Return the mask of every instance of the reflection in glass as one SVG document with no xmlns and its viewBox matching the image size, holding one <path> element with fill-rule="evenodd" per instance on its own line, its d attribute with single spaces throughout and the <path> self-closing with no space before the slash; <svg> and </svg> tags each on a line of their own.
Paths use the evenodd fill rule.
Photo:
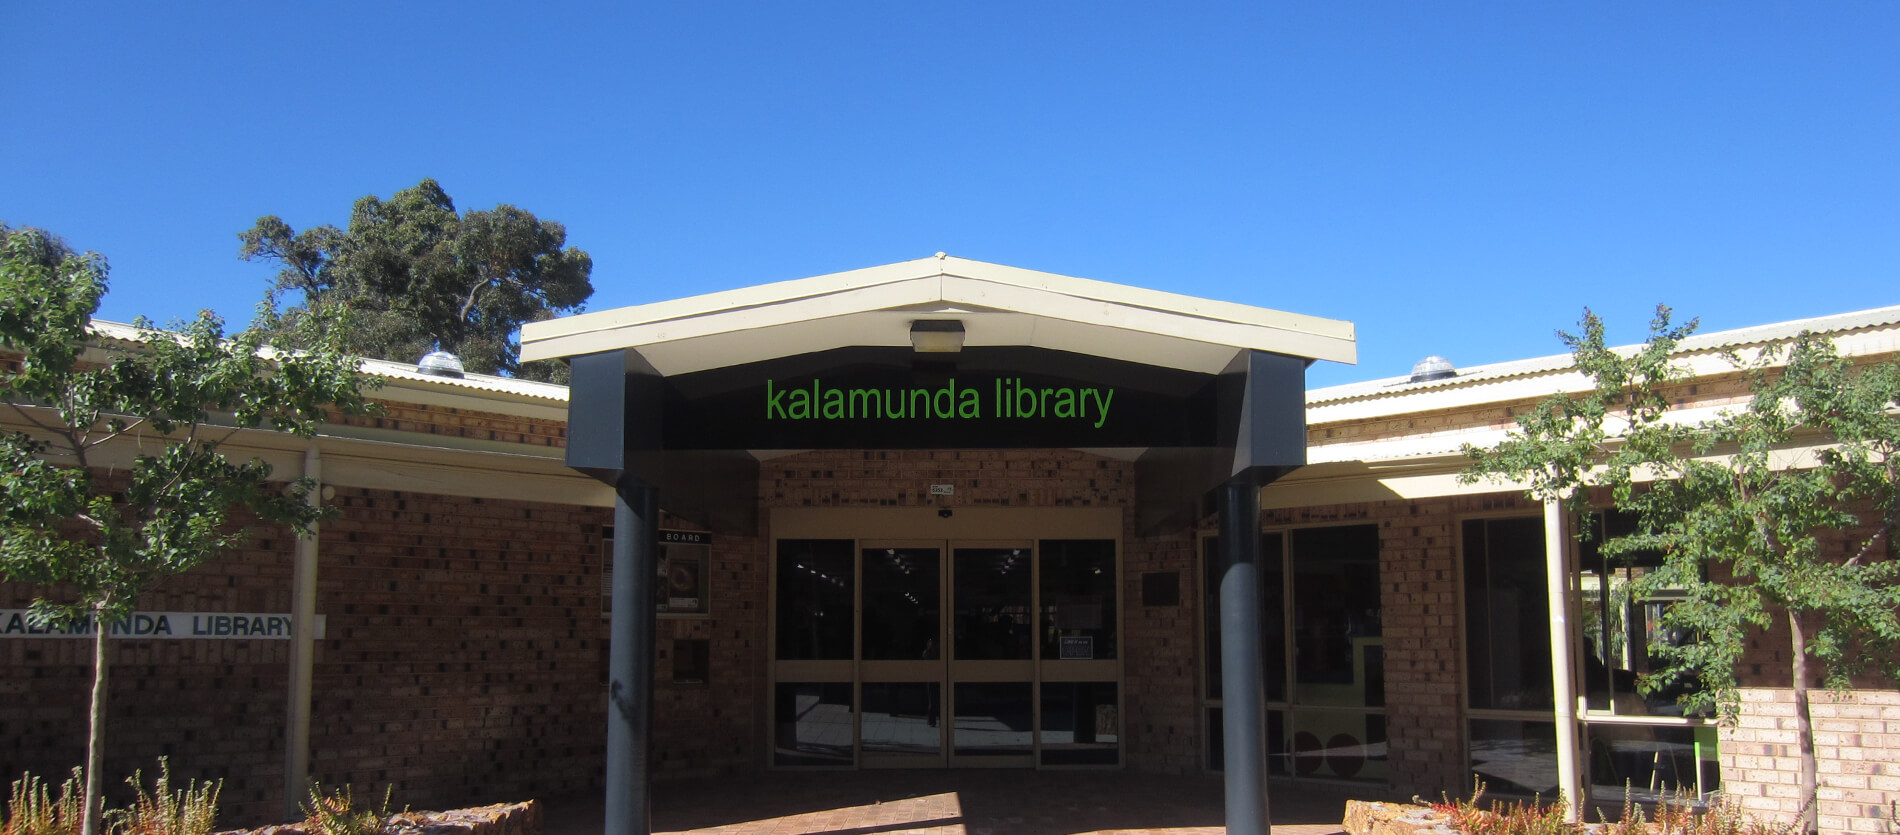
<svg viewBox="0 0 1900 835">
<path fill-rule="evenodd" d="M 1029 660 L 1031 656 L 1030 624 L 1031 564 L 1028 548 L 960 548 L 955 550 L 953 564 L 955 660 Z"/>
<path fill-rule="evenodd" d="M 1469 694 L 1470 707 L 1477 709 L 1552 709 L 1551 661 L 1542 517 L 1466 520 L 1462 526 Z"/>
<path fill-rule="evenodd" d="M 1558 790 L 1558 760 L 1556 751 L 1554 723 L 1471 719 L 1469 723 L 1471 770 L 1495 794 L 1509 794 L 1555 796 Z"/>
<path fill-rule="evenodd" d="M 1348 779 L 1382 781 L 1386 779 L 1388 754 L 1384 715 L 1341 711 L 1318 711 L 1300 710 L 1293 713 L 1295 728 L 1291 745 L 1294 772 L 1300 776 L 1312 776 L 1330 779 Z"/>
<path fill-rule="evenodd" d="M 1293 611 L 1297 693 L 1299 704 L 1342 706 L 1383 706 L 1382 624 L 1379 579 L 1379 536 L 1376 524 L 1299 529 L 1290 533 L 1293 562 Z"/>
<path fill-rule="evenodd" d="M 1652 802 L 1679 795 L 1698 795 L 1720 789 L 1720 779 L 1715 727 L 1696 727 L 1593 724 L 1588 727 L 1589 777 L 1595 798 L 1621 798 L 1627 788 L 1633 800 Z"/>
<path fill-rule="evenodd" d="M 1032 705 L 1032 686 L 1027 683 L 959 683 L 954 685 L 955 709 L 953 745 L 956 756 L 1026 756 L 1031 753 L 1033 740 Z"/>
<path fill-rule="evenodd" d="M 1257 575 L 1260 597 L 1260 624 L 1263 680 L 1268 701 L 1287 701 L 1284 559 L 1284 538 L 1279 532 L 1262 535 Z M 1204 669 L 1208 700 L 1220 699 L 1222 690 L 1219 589 L 1222 561 L 1217 538 L 1207 537 L 1203 545 Z"/>
<path fill-rule="evenodd" d="M 862 715 L 861 748 L 867 756 L 875 754 L 903 754 L 936 755 L 942 751 L 942 734 L 940 726 L 941 692 L 939 683 L 867 683 L 861 685 Z"/>
<path fill-rule="evenodd" d="M 1116 580 L 1114 540 L 1044 540 L 1039 543 L 1040 575 L 1040 605 L 1042 609 L 1042 659 L 1116 659 Z"/>
<path fill-rule="evenodd" d="M 853 655 L 853 542 L 849 540 L 786 540 L 778 542 L 776 610 L 777 659 L 782 660 L 850 660 Z"/>
<path fill-rule="evenodd" d="M 940 658 L 940 597 L 939 552 L 933 548 L 867 548 L 862 551 L 863 590 L 862 657 L 867 660 L 928 660 Z"/>
<path fill-rule="evenodd" d="M 1107 682 L 1063 683 L 1045 682 L 1042 687 L 1041 734 L 1041 760 L 1043 765 L 1116 765 L 1119 761 L 1119 709 L 1116 684 Z"/>
<path fill-rule="evenodd" d="M 775 690 L 774 763 L 781 766 L 850 766 L 853 762 L 852 684 L 846 683 L 779 683 Z"/>
<path fill-rule="evenodd" d="M 1692 633 L 1663 625 L 1666 612 L 1686 595 L 1678 586 L 1638 600 L 1632 593 L 1632 585 L 1662 565 L 1663 553 L 1651 549 L 1609 557 L 1599 549 L 1604 537 L 1620 537 L 1636 532 L 1633 515 L 1613 512 L 1596 518 L 1581 548 L 1578 583 L 1583 599 L 1582 613 L 1584 686 L 1588 709 L 1626 715 L 1683 715 L 1679 699 L 1698 686 L 1692 677 L 1664 681 L 1653 679 L 1653 692 L 1641 693 L 1636 684 L 1641 677 L 1653 675 L 1666 666 L 1660 650 L 1690 642 Z"/>
</svg>

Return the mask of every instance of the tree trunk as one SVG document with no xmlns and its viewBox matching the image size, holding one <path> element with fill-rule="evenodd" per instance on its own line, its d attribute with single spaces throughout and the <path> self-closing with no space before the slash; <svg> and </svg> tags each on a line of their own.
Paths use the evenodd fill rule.
<svg viewBox="0 0 1900 835">
<path fill-rule="evenodd" d="M 95 607 L 93 614 L 94 635 L 93 648 L 94 674 L 90 708 L 90 718 L 82 822 L 82 835 L 98 835 L 102 831 L 103 801 L 101 794 L 101 780 L 104 769 L 104 740 L 109 662 L 108 650 L 110 624 L 103 618 L 103 607 Z"/>
<path fill-rule="evenodd" d="M 1799 790 L 1802 802 L 1799 820 L 1800 832 L 1815 834 L 1818 830 L 1818 773 L 1809 697 L 1810 681 L 1805 654 L 1805 635 L 1799 614 L 1790 609 L 1788 616 L 1791 633 L 1791 656 L 1792 689 L 1800 760 Z"/>
</svg>

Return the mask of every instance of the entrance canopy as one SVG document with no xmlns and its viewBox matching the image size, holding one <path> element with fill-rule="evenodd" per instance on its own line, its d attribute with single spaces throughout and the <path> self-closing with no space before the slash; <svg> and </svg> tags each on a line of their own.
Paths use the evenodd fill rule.
<svg viewBox="0 0 1900 835">
<path fill-rule="evenodd" d="M 660 487 L 669 510 L 724 530 L 750 530 L 755 523 L 758 461 L 808 449 L 1080 448 L 1136 462 L 1143 527 L 1193 511 L 1194 501 L 1218 484 L 1240 477 L 1262 484 L 1304 463 L 1304 367 L 1316 358 L 1352 363 L 1356 357 L 1352 323 L 937 255 L 908 262 L 586 314 L 524 326 L 522 359 L 567 358 L 573 369 L 567 463 L 610 483 Z"/>
</svg>

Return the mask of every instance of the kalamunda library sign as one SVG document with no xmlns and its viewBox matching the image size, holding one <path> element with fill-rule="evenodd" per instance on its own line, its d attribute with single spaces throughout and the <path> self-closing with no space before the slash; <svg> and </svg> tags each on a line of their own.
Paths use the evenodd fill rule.
<svg viewBox="0 0 1900 835">
<path fill-rule="evenodd" d="M 134 612 L 131 616 L 108 624 L 108 637 L 135 639 L 175 639 L 286 640 L 292 636 L 292 616 L 286 613 Z M 0 609 L 0 638 L 88 638 L 96 635 L 97 625 L 90 619 L 78 624 L 63 626 L 36 625 L 25 609 Z M 316 638 L 324 637 L 324 615 L 316 618 Z"/>
</svg>

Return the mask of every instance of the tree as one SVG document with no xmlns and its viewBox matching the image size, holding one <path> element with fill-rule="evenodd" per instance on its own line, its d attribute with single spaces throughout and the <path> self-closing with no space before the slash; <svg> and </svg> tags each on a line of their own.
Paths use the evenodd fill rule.
<svg viewBox="0 0 1900 835">
<path fill-rule="evenodd" d="M 1646 343 L 1634 353 L 1605 347 L 1602 322 L 1586 309 L 1580 335 L 1559 334 L 1594 387 L 1578 396 L 1554 395 L 1518 419 L 1518 429 L 1492 450 L 1467 447 L 1466 484 L 1491 476 L 1523 482 L 1536 499 L 1563 499 L 1579 511 L 1588 507 L 1592 490 L 1606 491 L 1617 508 L 1635 514 L 1636 532 L 1606 541 L 1602 551 L 1612 559 L 1646 550 L 1662 552 L 1663 567 L 1645 576 L 1632 591 L 1640 595 L 1673 586 L 1684 590 L 1686 598 L 1666 611 L 1664 626 L 1690 631 L 1696 640 L 1661 649 L 1665 666 L 1639 683 L 1648 693 L 1687 680 L 1701 683 L 1681 699 L 1689 710 L 1717 709 L 1731 722 L 1740 708 L 1738 671 L 1750 638 L 1779 624 L 1786 626 L 1800 746 L 1805 832 L 1816 829 L 1817 777 L 1809 696 L 1817 681 L 1838 692 L 1866 673 L 1900 679 L 1900 569 L 1892 543 L 1900 502 L 1900 362 L 1859 365 L 1839 355 L 1829 340 L 1809 332 L 1752 353 L 1726 355 L 1748 382 L 1752 399 L 1709 420 L 1690 422 L 1672 414 L 1671 386 L 1686 376 L 1673 362 L 1677 345 L 1696 325 L 1672 327 L 1668 308 L 1659 306 Z"/>
<path fill-rule="evenodd" d="M 535 379 L 564 379 L 566 367 L 554 362 L 521 366 L 516 332 L 523 323 L 579 311 L 592 293 L 590 256 L 565 244 L 565 227 L 509 205 L 458 214 L 449 195 L 431 178 L 398 192 L 385 202 L 372 194 L 356 201 L 347 231 L 324 225 L 298 232 L 277 216 L 266 216 L 241 235 L 240 258 L 279 263 L 274 293 L 300 294 L 302 305 L 290 311 L 287 320 L 321 310 L 345 310 L 351 315 L 345 347 L 365 356 L 410 362 L 436 347 L 457 354 L 470 372 L 510 374 Z"/>
<path fill-rule="evenodd" d="M 83 833 L 99 833 L 109 658 L 108 626 L 132 613 L 142 591 L 160 578 L 189 570 L 246 538 L 233 513 L 241 508 L 265 523 L 289 525 L 302 534 L 322 513 L 309 499 L 310 481 L 293 481 L 287 490 L 270 482 L 271 467 L 261 461 L 233 462 L 220 451 L 220 440 L 245 428 L 263 427 L 310 437 L 331 408 L 350 413 L 368 412 L 354 360 L 329 339 L 320 316 L 304 318 L 300 352 L 280 349 L 259 325 L 227 338 L 221 321 L 207 311 L 177 330 L 157 330 L 141 319 L 135 341 L 95 339 L 90 320 L 107 288 L 107 264 L 96 253 L 76 254 L 43 232 L 0 228 L 0 348 L 10 360 L 0 366 L 0 398 L 27 431 L 0 431 L 0 577 L 53 588 L 31 604 L 34 621 L 92 630 L 93 663 Z M 127 448 L 137 453 L 128 466 L 122 460 Z"/>
</svg>

